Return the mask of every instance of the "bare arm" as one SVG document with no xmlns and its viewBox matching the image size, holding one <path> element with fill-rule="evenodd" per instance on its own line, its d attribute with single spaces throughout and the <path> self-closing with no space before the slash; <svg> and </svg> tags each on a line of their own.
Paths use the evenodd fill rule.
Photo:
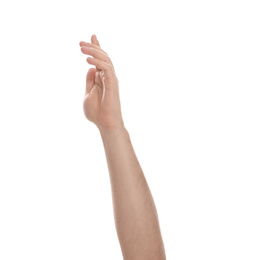
<svg viewBox="0 0 260 260">
<path fill-rule="evenodd" d="M 136 155 L 130 139 L 130 135 L 124 125 L 121 113 L 118 83 L 112 63 L 107 54 L 101 48 L 94 34 L 91 39 L 93 45 L 84 42 L 80 42 L 80 46 L 89 46 L 91 49 L 83 48 L 81 49 L 84 54 L 92 55 L 96 60 L 87 59 L 89 63 L 97 66 L 96 69 L 91 69 L 87 77 L 86 96 L 84 102 L 84 111 L 87 118 L 91 121 L 96 124 L 100 132 L 104 147 L 109 171 L 113 203 L 115 224 L 123 256 L 125 260 L 162 260 L 166 259 L 164 247 L 159 225 L 159 221 L 156 209 L 152 195 Z"/>
<path fill-rule="evenodd" d="M 165 258 L 164 248 L 159 226 L 159 222 L 154 202 L 148 185 L 133 148 L 128 131 L 123 127 L 110 132 L 100 130 L 106 155 L 110 176 L 112 194 L 113 198 L 114 214 L 116 228 L 121 247 L 123 254 L 125 260 L 132 259 L 136 260 L 141 259 L 157 260 Z"/>
</svg>

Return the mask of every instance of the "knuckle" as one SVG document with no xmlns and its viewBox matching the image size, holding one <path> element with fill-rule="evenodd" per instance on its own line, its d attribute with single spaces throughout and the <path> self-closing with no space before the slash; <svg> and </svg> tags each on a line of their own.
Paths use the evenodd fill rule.
<svg viewBox="0 0 260 260">
<path fill-rule="evenodd" d="M 107 63 L 107 69 L 111 69 L 110 70 L 113 68 L 111 64 Z"/>
</svg>

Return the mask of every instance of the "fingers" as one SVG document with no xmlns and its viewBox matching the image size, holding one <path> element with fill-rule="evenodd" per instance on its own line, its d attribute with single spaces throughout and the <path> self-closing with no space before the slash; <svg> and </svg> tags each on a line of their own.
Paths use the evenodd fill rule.
<svg viewBox="0 0 260 260">
<path fill-rule="evenodd" d="M 93 56 L 87 58 L 87 62 L 92 65 L 96 66 L 96 71 L 100 73 L 102 69 L 105 75 L 106 75 L 105 78 L 112 81 L 117 80 L 117 79 L 115 75 L 114 68 L 111 60 L 107 53 L 103 50 L 102 50 L 98 41 L 96 35 L 92 35 L 91 39 L 91 43 L 80 41 L 79 45 L 80 45 L 82 53 L 85 54 Z"/>
<path fill-rule="evenodd" d="M 109 55 L 107 53 L 98 46 L 94 44 L 82 41 L 79 43 L 80 47 L 87 46 L 85 47 L 90 47 L 98 50 L 102 52 L 107 55 Z"/>
<path fill-rule="evenodd" d="M 85 54 L 93 55 L 91 50 L 82 48 L 82 47 L 91 48 L 98 50 L 100 52 L 101 52 L 108 57 L 106 60 L 106 61 L 111 63 L 113 67 L 113 65 L 107 53 L 103 50 L 102 50 L 95 34 L 94 33 L 91 37 L 91 43 L 89 43 L 82 41 L 79 44 L 81 48 L 81 51 Z M 100 70 L 97 66 L 96 68 L 97 72 L 100 72 Z M 100 60 L 104 60 L 104 56 L 103 59 Z"/>
<path fill-rule="evenodd" d="M 82 53 L 90 55 L 97 59 L 99 59 L 112 65 L 111 59 L 103 52 L 95 48 L 83 46 L 81 48 Z"/>
<path fill-rule="evenodd" d="M 90 57 L 88 57 L 87 60 L 88 63 L 95 66 L 101 70 L 104 70 L 104 73 L 109 77 L 107 78 L 113 79 L 114 77 L 113 70 L 113 66 L 110 64 L 106 62 L 99 59 L 94 58 Z"/>
</svg>

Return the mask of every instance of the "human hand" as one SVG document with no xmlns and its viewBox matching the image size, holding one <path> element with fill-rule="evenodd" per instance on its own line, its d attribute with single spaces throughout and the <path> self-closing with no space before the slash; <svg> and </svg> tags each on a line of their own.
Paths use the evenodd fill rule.
<svg viewBox="0 0 260 260">
<path fill-rule="evenodd" d="M 87 119 L 92 122 L 101 130 L 113 130 L 124 126 L 123 118 L 122 117 L 120 100 L 119 93 L 119 83 L 115 73 L 114 67 L 111 60 L 106 52 L 102 50 L 98 41 L 96 35 L 92 35 L 91 39 L 91 43 L 82 41 L 79 43 L 81 48 L 82 53 L 93 56 L 86 59 L 88 63 L 95 66 L 95 68 L 89 68 L 86 79 L 86 90 L 83 105 L 84 113 Z"/>
</svg>

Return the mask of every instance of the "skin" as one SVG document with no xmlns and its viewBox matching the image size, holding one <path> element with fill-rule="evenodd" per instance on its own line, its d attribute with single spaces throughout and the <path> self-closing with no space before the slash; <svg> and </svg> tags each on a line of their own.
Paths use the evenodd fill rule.
<svg viewBox="0 0 260 260">
<path fill-rule="evenodd" d="M 111 60 L 106 52 L 101 48 L 96 36 L 92 34 L 91 42 L 80 41 L 81 52 L 87 56 L 87 62 L 95 67 L 88 70 L 86 81 L 86 91 L 83 104 L 84 113 L 87 119 L 96 125 L 100 133 L 103 143 L 106 156 L 110 179 L 113 204 L 114 219 L 117 233 L 124 260 L 165 260 L 166 258 L 164 246 L 160 229 L 158 215 L 152 195 L 140 164 L 134 150 L 129 133 L 124 125 L 121 109 L 119 93 L 119 83 Z"/>
</svg>

